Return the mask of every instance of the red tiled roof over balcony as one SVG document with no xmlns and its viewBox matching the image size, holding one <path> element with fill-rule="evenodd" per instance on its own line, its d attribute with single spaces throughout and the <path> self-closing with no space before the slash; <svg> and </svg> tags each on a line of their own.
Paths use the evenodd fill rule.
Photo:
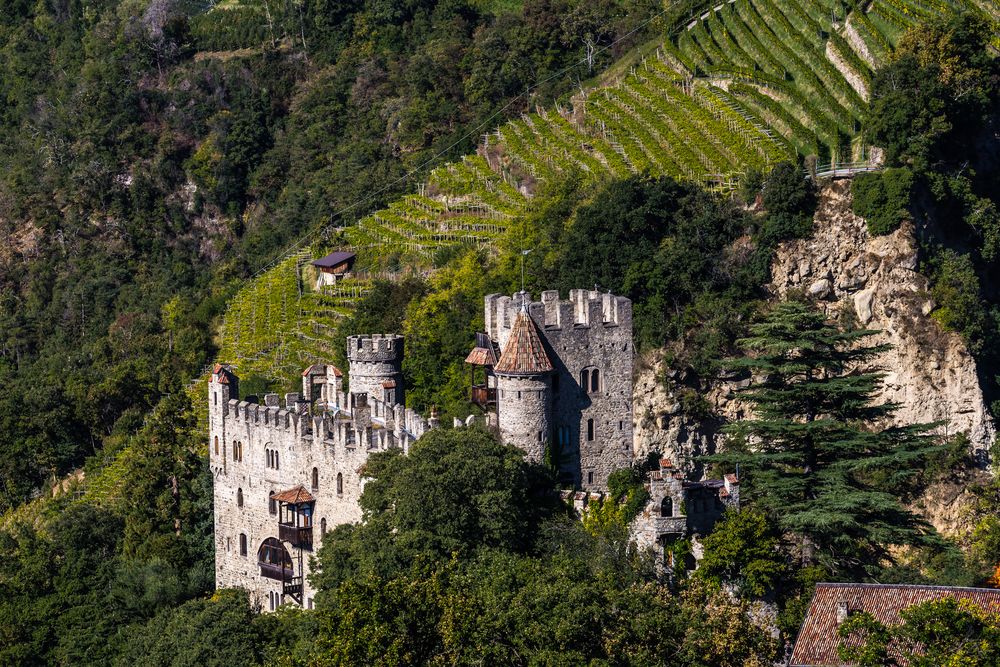
<svg viewBox="0 0 1000 667">
<path fill-rule="evenodd" d="M 530 375 L 547 373 L 553 370 L 553 366 L 546 353 L 536 326 L 534 322 L 526 312 L 522 311 L 517 314 L 513 326 L 494 371 L 498 374 L 513 375 Z"/>
<path fill-rule="evenodd" d="M 280 502 L 291 504 L 298 504 L 314 502 L 316 498 L 311 494 L 301 485 L 284 491 L 283 491 L 272 496 L 273 500 Z"/>
<path fill-rule="evenodd" d="M 838 627 L 846 615 L 857 612 L 867 612 L 883 625 L 896 625 L 902 622 L 900 612 L 914 605 L 946 597 L 968 601 L 992 612 L 1000 612 L 1000 589 L 990 589 L 906 585 L 818 583 L 794 647 L 788 667 L 841 667 L 847 664 L 838 656 Z"/>
</svg>

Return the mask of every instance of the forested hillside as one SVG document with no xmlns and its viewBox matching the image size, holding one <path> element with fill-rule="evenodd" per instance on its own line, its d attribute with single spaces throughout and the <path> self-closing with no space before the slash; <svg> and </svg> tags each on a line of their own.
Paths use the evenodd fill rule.
<svg viewBox="0 0 1000 667">
<path fill-rule="evenodd" d="M 740 444 L 762 421 L 734 427 L 731 452 L 698 465 L 761 470 L 748 478 L 749 510 L 733 514 L 709 537 L 700 574 L 662 586 L 647 561 L 627 548 L 626 525 L 642 499 L 642 465 L 618 475 L 600 513 L 581 525 L 552 503 L 552 476 L 481 432 L 438 432 L 411 456 L 373 460 L 364 526 L 339 528 L 317 556 L 323 568 L 316 614 L 290 610 L 262 616 L 238 594 L 213 591 L 211 480 L 205 461 L 203 368 L 217 359 L 237 365 L 244 394 L 293 389 L 301 367 L 324 358 L 343 365 L 344 341 L 352 332 L 399 331 L 407 335 L 407 404 L 451 417 L 469 414 L 462 360 L 481 321 L 483 294 L 520 289 L 522 263 L 529 291 L 598 285 L 634 300 L 637 346 L 682 378 L 681 410 L 712 420 L 701 390 L 760 352 L 747 342 L 748 326 L 780 328 L 767 291 L 774 252 L 783 242 L 810 237 L 825 164 L 880 169 L 853 179 L 853 206 L 875 238 L 912 223 L 937 327 L 962 335 L 989 401 L 1000 397 L 1000 295 L 994 286 L 1000 258 L 998 7 L 989 0 L 733 0 L 717 4 L 644 0 L 421 1 L 102 0 L 37 3 L 14 0 L 0 10 L 0 351 L 0 503 L 5 511 L 0 540 L 11 565 L 0 575 L 0 662 L 11 664 L 423 664 L 427 663 L 764 665 L 774 663 L 796 630 L 815 581 L 844 579 L 986 585 L 1000 561 L 1000 495 L 959 438 L 883 437 L 871 457 L 847 466 L 833 439 L 823 484 L 878 503 L 842 511 L 824 529 L 802 528 L 831 507 L 820 503 L 785 512 L 791 500 L 763 489 L 775 469 Z M 940 536 L 906 508 L 942 478 L 970 485 L 969 534 Z M 308 260 L 338 247 L 359 252 L 359 272 L 334 290 L 316 291 Z M 874 375 L 838 414 L 845 433 L 894 408 L 872 405 Z M 856 322 L 794 315 L 822 336 L 853 341 Z M 415 480 L 458 490 L 453 498 L 406 504 L 421 493 Z M 825 374 L 844 370 L 833 356 L 816 361 Z M 779 636 L 752 621 L 765 608 Z"/>
</svg>

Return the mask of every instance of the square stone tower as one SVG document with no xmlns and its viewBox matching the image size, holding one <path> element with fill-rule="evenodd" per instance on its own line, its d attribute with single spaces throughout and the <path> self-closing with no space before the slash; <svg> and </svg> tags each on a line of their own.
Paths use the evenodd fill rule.
<svg viewBox="0 0 1000 667">
<path fill-rule="evenodd" d="M 542 445 L 551 448 L 560 464 L 564 480 L 586 490 L 605 491 L 609 473 L 632 464 L 632 382 L 634 350 L 632 344 L 632 303 L 626 297 L 586 290 L 571 290 L 568 300 L 560 300 L 558 291 L 545 291 L 537 303 L 525 291 L 510 297 L 495 294 L 485 297 L 486 336 L 502 352 L 495 368 L 497 419 L 501 434 L 516 433 L 515 443 L 537 458 L 538 442 L 527 447 L 524 434 L 541 433 Z M 540 368 L 545 365 L 538 354 L 530 351 L 531 335 L 525 335 L 525 323 L 517 320 L 526 316 L 531 319 L 531 333 L 536 333 L 551 369 L 537 376 L 508 378 L 505 370 L 525 368 L 525 358 Z"/>
</svg>

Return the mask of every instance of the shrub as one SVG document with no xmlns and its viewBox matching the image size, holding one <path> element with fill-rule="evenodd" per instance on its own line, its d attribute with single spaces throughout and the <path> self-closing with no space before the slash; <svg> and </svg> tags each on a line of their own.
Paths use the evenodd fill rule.
<svg viewBox="0 0 1000 667">
<path fill-rule="evenodd" d="M 910 218 L 911 195 L 913 183 L 913 173 L 907 168 L 886 169 L 883 173 L 868 173 L 855 175 L 852 187 L 853 198 L 852 209 L 855 214 L 865 219 L 869 232 L 873 235 L 884 235 L 895 231 L 903 221 Z"/>
</svg>

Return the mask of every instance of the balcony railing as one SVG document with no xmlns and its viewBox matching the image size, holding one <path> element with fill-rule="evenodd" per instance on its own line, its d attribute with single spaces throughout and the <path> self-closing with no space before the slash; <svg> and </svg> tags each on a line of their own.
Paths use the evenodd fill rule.
<svg viewBox="0 0 1000 667">
<path fill-rule="evenodd" d="M 313 530 L 312 526 L 304 527 L 297 527 L 289 524 L 279 523 L 279 539 L 291 543 L 293 547 L 301 548 L 311 550 L 313 546 Z"/>
<path fill-rule="evenodd" d="M 482 385 L 475 385 L 471 387 L 471 402 L 477 405 L 484 406 L 495 403 L 497 399 L 496 388 Z"/>
<path fill-rule="evenodd" d="M 303 576 L 296 576 L 284 581 L 283 580 L 282 590 L 283 594 L 291 596 L 300 601 L 303 591 Z"/>
<path fill-rule="evenodd" d="M 283 566 L 283 565 L 264 562 L 259 562 L 260 572 L 261 576 L 267 578 L 285 582 L 291 581 L 294 577 L 292 568 L 290 564 Z"/>
</svg>

